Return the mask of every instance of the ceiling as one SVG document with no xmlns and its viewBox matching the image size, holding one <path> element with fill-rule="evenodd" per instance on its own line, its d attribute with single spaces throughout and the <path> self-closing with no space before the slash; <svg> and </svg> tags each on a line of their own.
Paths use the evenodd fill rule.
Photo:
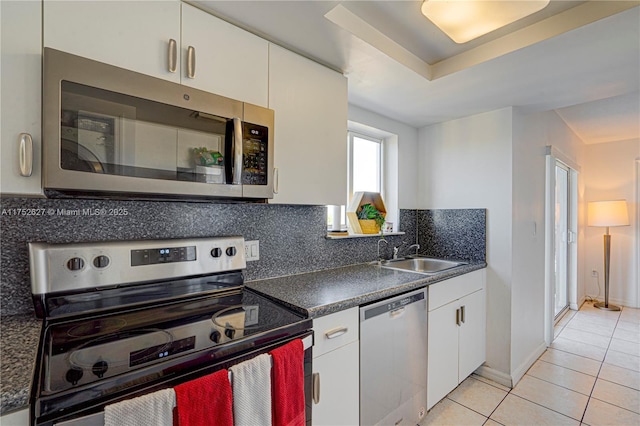
<svg viewBox="0 0 640 426">
<path fill-rule="evenodd" d="M 280 45 L 344 73 L 348 78 L 350 103 L 417 127 L 514 105 L 530 112 L 556 110 L 562 118 L 585 143 L 599 143 L 640 138 L 640 1 L 570 1 L 554 0 L 542 11 L 465 44 L 456 44 L 420 13 L 421 1 L 229 1 L 201 0 L 192 3 L 224 19 Z"/>
</svg>

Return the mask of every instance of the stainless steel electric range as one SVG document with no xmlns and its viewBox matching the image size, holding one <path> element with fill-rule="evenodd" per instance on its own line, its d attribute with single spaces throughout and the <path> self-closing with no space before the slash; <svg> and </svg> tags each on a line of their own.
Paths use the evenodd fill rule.
<svg viewBox="0 0 640 426">
<path fill-rule="evenodd" d="M 196 239 L 63 244 L 30 243 L 29 247 L 33 299 L 37 315 L 44 321 L 31 397 L 31 423 L 37 425 L 78 425 L 103 424 L 103 410 L 106 405 L 176 385 L 243 361 L 300 337 L 305 344 L 305 391 L 308 425 L 310 417 L 312 321 L 245 288 L 243 272 L 246 266 L 243 237 L 221 237 Z"/>
</svg>

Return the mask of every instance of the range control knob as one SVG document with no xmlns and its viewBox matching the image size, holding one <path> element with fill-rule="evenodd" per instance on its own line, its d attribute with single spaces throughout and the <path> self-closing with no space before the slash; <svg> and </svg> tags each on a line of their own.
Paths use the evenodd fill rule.
<svg viewBox="0 0 640 426">
<path fill-rule="evenodd" d="M 222 252 L 221 248 L 216 247 L 211 250 L 211 256 L 215 258 L 221 257 L 222 256 Z"/>
<path fill-rule="evenodd" d="M 104 268 L 108 266 L 110 262 L 109 257 L 104 255 L 99 255 L 93 259 L 93 265 L 97 268 Z"/>
<path fill-rule="evenodd" d="M 235 256 L 237 252 L 236 248 L 234 247 L 228 247 L 226 250 L 226 254 L 229 256 Z"/>
<path fill-rule="evenodd" d="M 67 261 L 66 266 L 70 271 L 78 271 L 83 269 L 84 267 L 84 261 L 82 258 L 78 257 L 73 257 Z"/>
<path fill-rule="evenodd" d="M 108 369 L 108 363 L 105 361 L 97 361 L 92 367 L 92 373 L 101 379 Z"/>
<path fill-rule="evenodd" d="M 229 339 L 233 339 L 235 335 L 236 331 L 235 329 L 231 328 L 227 328 L 224 333 Z"/>
<path fill-rule="evenodd" d="M 65 377 L 66 381 L 72 384 L 72 385 L 76 385 L 83 375 L 83 370 L 77 367 L 72 367 L 72 368 L 68 370 Z"/>
<path fill-rule="evenodd" d="M 209 336 L 211 341 L 215 343 L 219 343 L 220 337 L 221 337 L 221 333 L 219 331 L 215 330 L 211 332 L 210 336 Z"/>
</svg>

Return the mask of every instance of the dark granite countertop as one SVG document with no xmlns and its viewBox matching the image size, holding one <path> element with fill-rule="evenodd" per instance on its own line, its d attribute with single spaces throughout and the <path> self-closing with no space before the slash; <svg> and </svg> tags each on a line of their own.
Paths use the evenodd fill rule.
<svg viewBox="0 0 640 426">
<path fill-rule="evenodd" d="M 384 268 L 371 264 L 361 264 L 283 277 L 247 282 L 247 287 L 276 300 L 311 318 L 318 317 L 399 294 L 456 276 L 487 267 L 485 262 L 476 262 L 450 271 L 446 271 L 430 276 Z M 0 321 L 0 335 L 1 339 L 0 354 L 0 415 L 27 407 L 41 328 L 41 321 L 31 315 L 3 316 Z"/>
<path fill-rule="evenodd" d="M 28 403 L 30 389 L 33 377 L 33 373 L 42 324 L 40 320 L 31 315 L 20 315 L 16 316 L 3 316 L 0 320 L 0 403 L 0 415 L 26 407 Z"/>
<path fill-rule="evenodd" d="M 247 282 L 247 287 L 270 298 L 275 299 L 310 318 L 315 318 L 396 295 L 466 273 L 487 267 L 485 262 L 474 262 L 467 265 L 432 275 L 426 275 L 383 268 L 374 264 L 360 264 L 308 273 Z"/>
</svg>

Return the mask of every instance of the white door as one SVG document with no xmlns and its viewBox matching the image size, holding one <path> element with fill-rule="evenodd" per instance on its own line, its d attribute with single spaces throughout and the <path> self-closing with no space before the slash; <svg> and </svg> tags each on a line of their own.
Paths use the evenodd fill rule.
<svg viewBox="0 0 640 426">
<path fill-rule="evenodd" d="M 169 70 L 170 40 L 174 40 L 178 50 L 180 42 L 180 2 L 176 0 L 162 1 L 157 0 L 143 1 L 72 1 L 44 0 L 43 46 L 52 48 L 178 83 L 180 76 L 179 61 L 176 61 L 176 69 L 173 73 Z"/>
<path fill-rule="evenodd" d="M 459 342 L 459 327 L 456 322 L 456 311 L 459 307 L 459 299 L 440 307 L 428 313 L 428 348 L 427 409 L 429 409 L 444 397 L 458 385 L 458 372 L 459 360 L 458 356 Z"/>
<path fill-rule="evenodd" d="M 359 424 L 359 342 L 355 341 L 345 346 L 322 355 L 313 359 L 313 370 L 319 377 L 319 402 L 312 405 L 312 426 L 326 426 L 355 425 Z"/>
<path fill-rule="evenodd" d="M 461 321 L 459 339 L 459 381 L 463 380 L 479 367 L 484 362 L 486 357 L 485 342 L 486 331 L 485 320 L 486 316 L 485 311 L 485 289 L 475 292 L 462 298 L 458 301 L 461 311 Z"/>
<path fill-rule="evenodd" d="M 42 66 L 41 53 L 42 49 L 41 38 L 41 6 L 39 2 L 27 1 L 0 1 L 1 19 L 0 29 L 2 70 L 0 88 L 2 99 L 0 134 L 0 192 L 4 195 L 41 195 L 41 72 Z M 24 155 L 24 169 L 20 167 L 21 149 Z M 29 141 L 32 142 L 32 156 L 29 156 Z M 29 159 L 31 159 L 31 173 L 29 173 Z"/>
<path fill-rule="evenodd" d="M 556 160 L 555 172 L 556 176 L 555 183 L 555 193 L 554 246 L 555 254 L 554 273 L 555 277 L 554 300 L 554 319 L 558 320 L 569 306 L 568 288 L 569 276 L 569 245 L 571 236 L 569 227 L 570 189 L 569 168 Z"/>
<path fill-rule="evenodd" d="M 182 4 L 182 57 L 183 66 L 181 84 L 267 108 L 268 100 L 268 64 L 269 46 L 267 41 L 187 4 Z M 186 64 L 192 60 L 193 70 Z"/>
</svg>

